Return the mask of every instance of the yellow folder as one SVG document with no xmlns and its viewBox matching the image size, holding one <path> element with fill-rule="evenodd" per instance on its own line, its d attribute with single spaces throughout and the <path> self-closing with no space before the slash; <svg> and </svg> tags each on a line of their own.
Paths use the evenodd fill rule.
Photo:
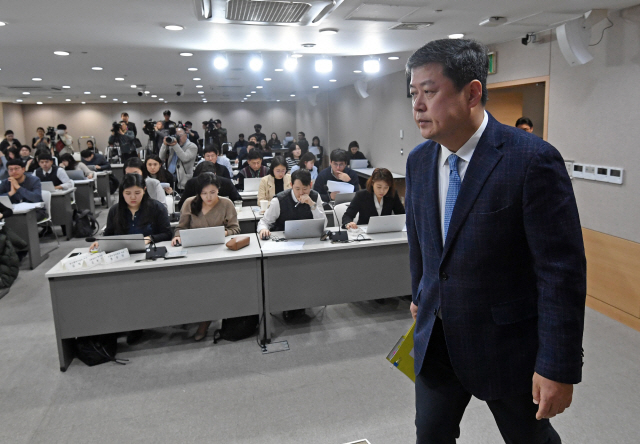
<svg viewBox="0 0 640 444">
<path fill-rule="evenodd" d="M 413 350 L 414 346 L 414 338 L 415 320 L 408 332 L 402 336 L 387 356 L 387 360 L 390 362 L 415 383 L 414 360 Z"/>
</svg>

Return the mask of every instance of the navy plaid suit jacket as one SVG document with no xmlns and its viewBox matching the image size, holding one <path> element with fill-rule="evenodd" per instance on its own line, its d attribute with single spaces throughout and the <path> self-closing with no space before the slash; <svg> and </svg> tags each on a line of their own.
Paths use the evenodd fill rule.
<svg viewBox="0 0 640 444">
<path fill-rule="evenodd" d="M 407 160 L 406 183 L 407 232 L 409 241 L 413 302 L 419 307 L 414 338 L 415 372 L 420 373 L 438 308 L 440 308 L 447 346 L 454 371 L 465 388 L 478 399 L 489 400 L 531 392 L 533 371 L 554 381 L 575 384 L 581 381 L 582 345 L 586 291 L 586 263 L 578 212 L 571 184 L 562 157 L 556 149 L 538 137 L 521 130 L 501 124 L 489 114 L 489 121 L 469 164 L 453 211 L 446 242 L 443 248 L 440 224 L 438 181 L 439 144 L 429 140 L 417 146 Z"/>
</svg>

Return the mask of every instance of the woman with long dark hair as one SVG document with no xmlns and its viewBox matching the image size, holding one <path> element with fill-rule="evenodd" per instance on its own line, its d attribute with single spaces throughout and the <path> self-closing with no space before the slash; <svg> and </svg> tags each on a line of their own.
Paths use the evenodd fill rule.
<svg viewBox="0 0 640 444">
<path fill-rule="evenodd" d="M 225 199 L 220 199 L 218 195 L 220 184 L 216 176 L 209 173 L 199 175 L 196 179 L 197 194 L 185 201 L 172 243 L 174 246 L 181 241 L 180 230 L 225 226 L 225 236 L 234 235 L 240 233 L 236 210 L 232 201 Z M 211 321 L 206 321 L 200 323 L 194 339 L 199 342 L 205 337 Z"/>
<path fill-rule="evenodd" d="M 308 152 L 301 156 L 299 163 L 291 168 L 291 173 L 299 169 L 304 169 L 308 170 L 311 174 L 312 181 L 315 181 L 318 175 L 318 170 L 315 165 L 316 159 L 315 155 L 311 152 Z"/>
<path fill-rule="evenodd" d="M 164 168 L 163 162 L 157 154 L 151 154 L 146 156 L 145 164 L 148 175 L 148 177 L 155 179 L 162 183 L 167 183 L 171 186 L 167 187 L 163 187 L 166 194 L 172 194 L 173 190 L 174 178 L 172 174 Z"/>
<path fill-rule="evenodd" d="M 93 178 L 93 173 L 83 162 L 78 162 L 74 159 L 73 155 L 69 153 L 64 153 L 60 158 L 60 167 L 63 167 L 66 171 L 81 170 L 86 178 Z"/>
<path fill-rule="evenodd" d="M 167 210 L 162 204 L 155 200 L 151 199 L 145 191 L 145 180 L 140 174 L 126 174 L 119 187 L 119 199 L 118 204 L 111 207 L 108 214 L 106 227 L 102 235 L 107 236 L 134 234 L 143 234 L 146 243 L 157 243 L 170 240 L 172 235 Z M 98 247 L 97 241 L 90 248 Z"/>
<path fill-rule="evenodd" d="M 321 146 L 319 137 L 318 136 L 314 136 L 312 140 L 312 144 L 309 148 L 309 152 L 313 153 L 316 157 L 318 162 L 322 163 L 322 159 L 324 155 L 324 148 Z"/>
<path fill-rule="evenodd" d="M 301 158 L 302 154 L 302 149 L 298 143 L 294 142 L 290 148 L 287 154 L 286 161 L 289 169 L 298 164 Z"/>
<path fill-rule="evenodd" d="M 266 200 L 271 201 L 275 195 L 292 187 L 291 180 L 291 176 L 287 174 L 288 168 L 287 161 L 281 156 L 277 156 L 272 159 L 269 170 L 269 174 L 263 177 L 260 182 L 258 192 L 257 199 L 258 203 L 262 200 Z"/>
<path fill-rule="evenodd" d="M 272 149 L 275 147 L 280 147 L 282 144 L 278 137 L 278 136 L 274 131 L 271 135 L 269 140 L 267 144 L 268 144 L 269 148 Z"/>
</svg>

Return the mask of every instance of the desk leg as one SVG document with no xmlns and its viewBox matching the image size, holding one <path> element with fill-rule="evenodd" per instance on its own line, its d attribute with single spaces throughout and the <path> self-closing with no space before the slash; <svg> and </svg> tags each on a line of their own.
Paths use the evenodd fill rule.
<svg viewBox="0 0 640 444">
<path fill-rule="evenodd" d="M 268 258 L 262 258 L 262 270 L 263 292 L 263 304 L 264 322 L 260 324 L 262 342 L 263 344 L 270 343 L 272 338 L 273 323 L 270 309 L 268 285 Z"/>
<path fill-rule="evenodd" d="M 259 307 L 260 319 L 262 320 L 259 325 L 259 331 L 260 343 L 263 345 L 271 341 L 267 337 L 266 319 L 271 316 L 265 311 L 264 296 L 264 282 L 263 263 L 262 258 L 258 258 L 256 261 L 258 285 L 258 288 L 262 290 L 259 296 Z"/>
<path fill-rule="evenodd" d="M 111 204 L 111 197 L 109 185 L 109 180 L 108 175 L 101 175 L 97 177 L 97 184 L 98 192 L 99 196 L 105 198 L 107 209 Z"/>
<path fill-rule="evenodd" d="M 61 372 L 66 372 L 66 371 L 73 360 L 75 356 L 75 338 L 64 339 L 60 338 L 59 328 L 58 324 L 59 320 L 58 318 L 56 292 L 55 279 L 51 279 L 49 283 L 50 285 L 50 289 L 56 337 Z"/>
<path fill-rule="evenodd" d="M 79 212 L 88 209 L 92 214 L 96 214 L 95 210 L 95 206 L 93 190 L 93 183 L 87 184 L 76 185 L 76 201 Z"/>
</svg>

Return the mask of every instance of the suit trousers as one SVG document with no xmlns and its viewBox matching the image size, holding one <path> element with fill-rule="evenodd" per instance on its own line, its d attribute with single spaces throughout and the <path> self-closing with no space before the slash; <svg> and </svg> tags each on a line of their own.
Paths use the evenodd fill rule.
<svg viewBox="0 0 640 444">
<path fill-rule="evenodd" d="M 416 377 L 416 416 L 417 444 L 454 444 L 460 435 L 460 423 L 464 412 L 472 396 L 462 385 L 455 374 L 450 361 L 441 320 L 436 318 L 421 371 Z M 538 408 L 532 401 L 532 393 L 521 394 L 503 399 L 487 401 L 505 443 L 510 444 L 558 444 L 562 441 L 548 419 L 536 420 L 535 416 Z"/>
</svg>

